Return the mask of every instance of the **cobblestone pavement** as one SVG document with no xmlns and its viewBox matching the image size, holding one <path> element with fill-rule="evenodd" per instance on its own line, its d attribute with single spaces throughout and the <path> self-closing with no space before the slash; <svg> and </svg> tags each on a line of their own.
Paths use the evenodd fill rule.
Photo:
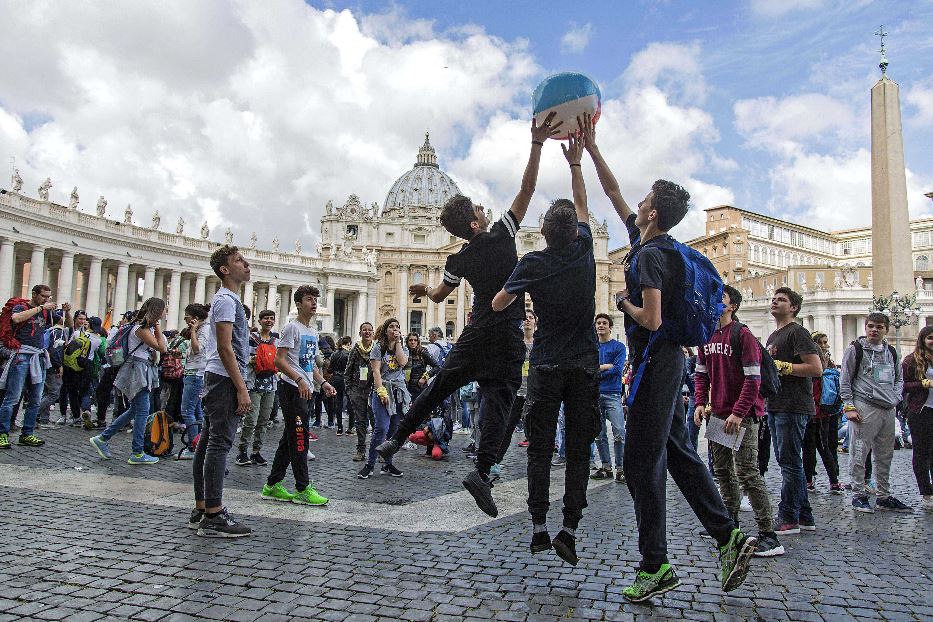
<svg viewBox="0 0 933 622">
<path fill-rule="evenodd" d="M 373 477 L 363 482 L 354 477 L 359 464 L 350 460 L 356 441 L 325 429 L 311 448 L 317 456 L 310 469 L 320 491 L 334 499 L 330 508 L 310 508 L 261 502 L 256 495 L 268 468 L 230 466 L 227 501 L 231 511 L 254 529 L 252 538 L 228 541 L 202 539 L 186 528 L 190 463 L 165 460 L 152 467 L 131 467 L 122 460 L 98 460 L 81 429 L 43 431 L 48 444 L 40 449 L 17 447 L 0 455 L 0 528 L 6 535 L 6 554 L 0 560 L 0 620 L 327 620 L 346 621 L 403 620 L 487 622 L 491 620 L 776 620 L 933 620 L 933 514 L 853 514 L 845 497 L 828 495 L 826 480 L 818 476 L 819 492 L 811 496 L 818 524 L 816 533 L 784 537 L 785 557 L 754 561 L 747 583 L 730 595 L 720 592 L 714 546 L 697 535 L 699 526 L 680 493 L 670 484 L 668 522 L 671 557 L 682 579 L 681 587 L 648 605 L 627 604 L 621 594 L 639 557 L 631 499 L 625 486 L 608 482 L 592 488 L 578 536 L 579 566 L 569 567 L 550 551 L 533 556 L 527 550 L 530 526 L 524 510 L 524 450 L 515 447 L 507 461 L 507 481 L 493 489 L 504 510 L 495 521 L 480 513 L 458 483 L 470 466 L 461 449 L 466 437 L 455 436 L 450 462 L 436 463 L 409 451 L 396 460 L 404 478 Z M 903 501 L 918 505 L 908 451 L 897 451 L 893 471 L 894 491 Z M 559 525 L 559 469 L 554 469 L 552 535 Z M 117 457 L 128 454 L 129 434 L 121 434 L 111 442 Z M 426 519 L 431 529 L 399 529 L 402 524 Z M 767 475 L 772 494 L 779 490 L 776 464 Z M 267 459 L 282 429 L 278 427 L 267 436 Z M 751 513 L 740 516 L 752 528 Z"/>
</svg>

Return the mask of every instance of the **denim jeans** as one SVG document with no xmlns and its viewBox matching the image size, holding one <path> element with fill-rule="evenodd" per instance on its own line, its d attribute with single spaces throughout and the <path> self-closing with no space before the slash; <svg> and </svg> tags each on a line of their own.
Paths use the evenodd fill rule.
<svg viewBox="0 0 933 622">
<path fill-rule="evenodd" d="M 34 383 L 28 382 L 31 355 L 15 354 L 15 360 L 10 365 L 6 381 L 5 393 L 0 410 L 0 434 L 9 434 L 11 419 L 14 409 L 19 403 L 25 388 L 26 396 L 26 405 L 21 435 L 26 436 L 31 435 L 34 431 L 45 381 L 45 371 L 40 380 Z"/>
<path fill-rule="evenodd" d="M 128 409 L 113 420 L 111 424 L 99 435 L 107 442 L 131 420 L 133 424 L 132 454 L 141 454 L 144 450 L 144 438 L 147 419 L 149 415 L 150 401 L 150 390 L 143 387 L 130 402 Z"/>
<path fill-rule="evenodd" d="M 625 436 L 624 417 L 622 406 L 622 397 L 620 393 L 601 393 L 599 397 L 599 405 L 601 416 L 601 430 L 597 442 L 600 459 L 604 468 L 613 463 L 610 461 L 607 422 L 611 425 L 613 434 L 613 445 L 616 469 L 621 470 L 623 463 Z"/>
<path fill-rule="evenodd" d="M 376 447 L 388 438 L 395 434 L 401 419 L 401 415 L 390 415 L 387 408 L 380 400 L 374 390 L 370 399 L 372 411 L 374 416 L 374 423 L 368 455 L 367 464 L 373 468 L 376 463 Z M 386 461 L 387 466 L 393 464 L 391 455 Z M 396 413 L 401 410 L 400 405 L 396 405 Z"/>
<path fill-rule="evenodd" d="M 810 418 L 808 414 L 777 412 L 768 412 L 768 423 L 772 438 L 775 457 L 780 467 L 782 475 L 781 499 L 778 506 L 778 518 L 782 521 L 797 523 L 801 520 L 813 523 L 813 513 L 808 499 L 802 459 L 802 446 L 807 424 Z"/>
<path fill-rule="evenodd" d="M 181 417 L 186 426 L 186 433 L 189 443 L 197 434 L 203 422 L 204 417 L 203 408 L 201 400 L 204 378 L 195 374 L 183 376 L 183 385 L 181 405 Z"/>
</svg>

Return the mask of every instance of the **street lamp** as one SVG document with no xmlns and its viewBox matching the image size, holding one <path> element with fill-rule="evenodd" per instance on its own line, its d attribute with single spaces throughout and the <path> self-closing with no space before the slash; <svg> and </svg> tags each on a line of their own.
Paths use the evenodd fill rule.
<svg viewBox="0 0 933 622">
<path fill-rule="evenodd" d="M 919 319 L 921 310 L 916 301 L 917 297 L 916 293 L 901 295 L 895 290 L 890 296 L 874 296 L 869 312 L 881 312 L 888 317 L 895 331 L 895 346 L 899 361 L 901 357 L 899 345 L 899 331 L 902 327 L 915 324 Z"/>
</svg>

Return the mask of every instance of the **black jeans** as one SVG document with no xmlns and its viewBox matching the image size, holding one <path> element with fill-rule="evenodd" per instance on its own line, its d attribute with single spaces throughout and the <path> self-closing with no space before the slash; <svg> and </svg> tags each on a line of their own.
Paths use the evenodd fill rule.
<svg viewBox="0 0 933 622">
<path fill-rule="evenodd" d="M 88 389 L 90 381 L 90 370 L 75 371 L 63 366 L 62 387 L 60 402 L 60 412 L 63 420 L 66 416 L 67 407 L 71 408 L 71 417 L 74 421 L 80 419 L 82 413 L 81 404 L 83 398 Z"/>
<path fill-rule="evenodd" d="M 839 471 L 837 454 L 838 436 L 838 426 L 839 414 L 818 418 L 811 418 L 805 432 L 802 457 L 804 470 L 807 480 L 812 481 L 816 474 L 816 456 L 818 452 L 831 484 L 838 484 Z"/>
<path fill-rule="evenodd" d="M 525 423 L 526 434 L 529 440 L 527 473 L 528 481 L 528 509 L 534 524 L 544 524 L 549 507 L 549 491 L 551 464 L 555 441 L 560 405 L 564 404 L 566 462 L 563 504 L 563 525 L 575 529 L 582 516 L 583 509 L 587 507 L 586 492 L 589 476 L 590 447 L 601 429 L 598 401 L 598 359 L 595 355 L 591 361 L 554 365 L 537 365 L 530 368 L 528 380 L 528 410 Z"/>
<path fill-rule="evenodd" d="M 108 367 L 103 370 L 97 389 L 97 411 L 96 416 L 98 425 L 103 425 L 106 420 L 106 414 L 113 401 L 113 387 L 119 368 Z M 116 407 L 118 414 L 124 412 L 126 408 L 125 400 L 121 397 Z"/>
<path fill-rule="evenodd" d="M 516 395 L 511 406 L 506 426 L 500 446 L 496 462 L 501 464 L 511 444 L 511 438 L 516 428 L 518 423 L 522 418 L 526 397 Z"/>
<path fill-rule="evenodd" d="M 771 442 L 770 429 L 767 422 L 767 417 L 763 417 L 758 432 L 758 459 L 760 475 L 764 476 L 767 471 L 771 453 Z"/>
<path fill-rule="evenodd" d="M 343 424 L 344 398 L 344 379 L 343 375 L 334 374 L 330 381 L 336 392 L 335 397 L 327 398 L 327 403 L 326 407 L 328 414 L 328 420 L 330 424 L 336 422 L 337 431 L 342 433 L 344 429 Z M 347 429 L 351 429 L 353 425 L 349 425 Z"/>
<path fill-rule="evenodd" d="M 371 406 L 370 400 L 371 388 L 355 387 L 348 391 L 347 400 L 349 415 L 350 427 L 355 428 L 357 435 L 357 452 L 366 452 L 367 427 L 375 427 L 375 421 Z"/>
<path fill-rule="evenodd" d="M 496 463 L 509 411 L 521 379 L 521 370 L 526 350 L 519 327 L 504 323 L 496 326 L 479 328 L 467 327 L 447 357 L 443 368 L 412 403 L 407 414 L 403 417 L 393 438 L 401 444 L 426 422 L 447 397 L 469 382 L 478 381 L 481 400 L 481 441 L 477 454 L 477 467 L 483 473 L 488 474 L 490 467 Z"/>
<path fill-rule="evenodd" d="M 237 392 L 230 377 L 205 371 L 204 380 L 204 395 L 203 400 L 204 422 L 192 465 L 195 496 L 195 501 L 204 501 L 207 508 L 221 507 L 228 452 L 235 441 L 236 429 L 242 417 L 236 413 L 237 403 Z"/>
<path fill-rule="evenodd" d="M 309 401 L 301 398 L 298 389 L 285 381 L 280 381 L 277 389 L 283 415 L 284 429 L 275 454 L 267 482 L 270 486 L 282 481 L 287 469 L 290 464 L 298 493 L 306 489 L 310 482 L 307 461 L 308 444 L 307 442 L 310 416 Z"/>
<path fill-rule="evenodd" d="M 933 458 L 933 409 L 925 407 L 918 413 L 912 413 L 908 415 L 913 447 L 912 464 L 920 495 L 933 495 Z"/>
<path fill-rule="evenodd" d="M 685 360 L 681 347 L 671 342 L 659 341 L 655 346 L 628 414 L 626 425 L 626 446 L 623 464 L 627 484 L 633 498 L 639 534 L 639 550 L 642 556 L 642 567 L 653 571 L 661 564 L 668 562 L 666 532 L 666 481 L 669 473 L 706 531 L 722 546 L 727 543 L 735 524 L 730 516 L 708 469 L 690 442 L 682 413 L 681 385 Z M 636 357 L 632 364 L 636 370 L 640 364 L 640 357 Z"/>
</svg>

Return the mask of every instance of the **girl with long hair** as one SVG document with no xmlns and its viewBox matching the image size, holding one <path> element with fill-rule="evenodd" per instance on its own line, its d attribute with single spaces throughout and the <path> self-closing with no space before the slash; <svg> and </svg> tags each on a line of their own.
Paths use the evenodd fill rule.
<svg viewBox="0 0 933 622">
<path fill-rule="evenodd" d="M 203 390 L 206 356 L 205 349 L 211 334 L 208 318 L 210 306 L 198 303 L 191 303 L 184 309 L 184 319 L 186 326 L 181 332 L 186 335 L 185 361 L 181 399 L 181 418 L 185 425 L 185 446 L 179 454 L 179 459 L 193 459 L 192 442 L 199 432 L 203 423 L 204 415 L 200 397 Z"/>
<path fill-rule="evenodd" d="M 389 436 L 395 433 L 401 418 L 408 410 L 411 400 L 405 381 L 404 369 L 409 359 L 409 351 L 403 341 L 399 321 L 394 318 L 389 318 L 375 332 L 375 343 L 369 356 L 370 368 L 373 380 L 373 390 L 370 400 L 375 422 L 366 464 L 358 473 L 359 479 L 367 479 L 373 472 L 376 461 L 376 448 Z M 404 474 L 393 465 L 390 455 L 380 473 L 400 477 Z"/>
<path fill-rule="evenodd" d="M 839 421 L 841 410 L 841 403 L 838 409 L 821 405 L 823 377 L 814 377 L 812 382 L 816 413 L 808 422 L 805 431 L 802 452 L 802 458 L 808 491 L 815 491 L 816 459 L 818 452 L 830 483 L 830 493 L 840 495 L 844 493 L 843 487 L 839 480 L 839 470 L 837 450 Z M 810 334 L 818 348 L 821 362 L 824 370 L 835 368 L 829 348 L 829 340 L 827 334 L 817 331 Z"/>
<path fill-rule="evenodd" d="M 409 363 L 405 370 L 407 388 L 413 401 L 423 390 L 427 380 L 424 376 L 428 366 L 437 367 L 438 363 L 430 353 L 422 346 L 420 336 L 416 333 L 412 332 L 407 335 L 406 342 L 409 352 Z"/>
<path fill-rule="evenodd" d="M 155 364 L 155 352 L 166 353 L 168 348 L 160 326 L 166 315 L 166 304 L 164 300 L 153 297 L 146 300 L 131 321 L 132 327 L 129 334 L 127 347 L 129 355 L 117 373 L 114 385 L 129 402 L 129 408 L 114 420 L 101 434 L 90 439 L 91 443 L 102 458 L 109 459 L 113 457 L 107 442 L 131 420 L 133 425 L 132 451 L 127 463 L 135 465 L 152 464 L 158 462 L 158 458 L 144 453 L 144 434 L 150 407 L 150 398 L 152 389 L 159 386 L 158 368 Z"/>
<path fill-rule="evenodd" d="M 906 356 L 902 363 L 904 386 L 903 395 L 907 403 L 906 408 L 913 449 L 912 466 L 922 500 L 922 508 L 928 511 L 933 510 L 933 327 L 925 326 L 919 331 L 914 352 Z"/>
</svg>

